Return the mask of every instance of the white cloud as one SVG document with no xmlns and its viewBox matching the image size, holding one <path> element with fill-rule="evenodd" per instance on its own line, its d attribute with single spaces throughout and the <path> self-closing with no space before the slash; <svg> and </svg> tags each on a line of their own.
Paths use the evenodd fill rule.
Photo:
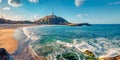
<svg viewBox="0 0 120 60">
<path fill-rule="evenodd" d="M 114 5 L 113 4 L 117 5 L 115 4 L 120 4 L 120 1 L 115 1 L 117 2 L 112 2 L 108 4 Z"/>
<path fill-rule="evenodd" d="M 87 14 L 78 14 L 77 17 L 80 18 L 87 17 L 89 15 Z"/>
<path fill-rule="evenodd" d="M 38 0 L 28 0 L 29 2 L 34 3 L 38 3 L 40 1 Z"/>
<path fill-rule="evenodd" d="M 8 0 L 8 4 L 14 7 L 17 7 L 22 5 L 20 1 L 21 0 Z"/>
<path fill-rule="evenodd" d="M 75 0 L 75 5 L 78 7 L 83 4 L 85 0 Z"/>
<path fill-rule="evenodd" d="M 36 20 L 40 18 L 40 16 L 36 14 L 35 13 L 32 20 Z"/>
<path fill-rule="evenodd" d="M 25 18 L 25 16 L 23 15 L 16 15 L 16 16 L 11 19 L 20 20 L 21 20 Z"/>
<path fill-rule="evenodd" d="M 88 16 L 88 14 L 85 14 L 85 16 Z"/>
<path fill-rule="evenodd" d="M 10 8 L 8 7 L 4 7 L 3 10 L 10 10 Z"/>
<path fill-rule="evenodd" d="M 2 0 L 0 0 L 0 2 L 1 4 Z"/>
<path fill-rule="evenodd" d="M 21 20 L 27 20 L 26 16 L 27 17 L 28 16 L 22 15 L 18 15 L 14 16 L 16 15 L 6 14 L 0 14 L 0 16 L 5 18 L 6 19 L 17 21 L 21 21 L 19 20 L 23 21 Z"/>
<path fill-rule="evenodd" d="M 77 16 L 78 18 L 82 17 L 82 14 L 78 14 Z"/>
</svg>

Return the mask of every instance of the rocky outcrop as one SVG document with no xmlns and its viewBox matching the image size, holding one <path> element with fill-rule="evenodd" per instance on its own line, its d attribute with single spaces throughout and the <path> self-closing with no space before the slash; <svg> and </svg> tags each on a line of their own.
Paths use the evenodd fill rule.
<svg viewBox="0 0 120 60">
<path fill-rule="evenodd" d="M 92 26 L 90 24 L 86 23 L 82 23 L 76 24 L 68 22 L 68 21 L 61 17 L 59 17 L 55 15 L 48 15 L 50 16 L 45 16 L 45 17 L 35 21 L 36 24 L 42 24 L 55 25 L 62 25 L 75 26 L 81 26 L 85 25 L 88 26 Z"/>
<path fill-rule="evenodd" d="M 13 22 L 11 20 L 7 20 L 3 18 L 0 18 L 0 24 L 8 23 L 8 24 Z"/>
<path fill-rule="evenodd" d="M 14 60 L 10 55 L 4 48 L 0 48 L 0 60 Z"/>
<path fill-rule="evenodd" d="M 66 53 L 62 53 L 62 56 L 61 55 L 59 55 L 56 57 L 57 58 L 57 60 L 64 60 L 65 58 L 66 60 L 78 60 L 78 56 L 76 55 L 76 53 L 73 52 L 66 52 Z M 63 58 L 62 58 L 63 57 Z"/>
<path fill-rule="evenodd" d="M 83 52 L 85 59 L 86 60 L 98 60 L 98 59 L 94 54 L 94 53 L 88 50 L 87 50 Z"/>
<path fill-rule="evenodd" d="M 85 25 L 88 26 L 92 26 L 88 23 L 82 23 L 76 24 L 70 23 L 66 25 L 71 26 L 81 26 Z"/>
<path fill-rule="evenodd" d="M 95 57 L 94 53 L 88 50 L 87 50 L 82 53 L 86 54 L 88 56 Z"/>
<path fill-rule="evenodd" d="M 113 57 L 109 57 L 101 58 L 97 58 L 94 54 L 94 53 L 88 50 L 84 51 L 83 53 L 85 56 L 86 60 L 90 60 L 88 59 L 93 60 L 120 60 L 120 55 Z"/>
<path fill-rule="evenodd" d="M 50 16 L 45 16 L 45 17 L 35 21 L 36 24 L 49 24 L 52 25 L 50 24 L 59 25 L 64 25 L 70 23 L 68 21 L 61 17 L 59 17 L 55 15 L 48 15 Z"/>
</svg>

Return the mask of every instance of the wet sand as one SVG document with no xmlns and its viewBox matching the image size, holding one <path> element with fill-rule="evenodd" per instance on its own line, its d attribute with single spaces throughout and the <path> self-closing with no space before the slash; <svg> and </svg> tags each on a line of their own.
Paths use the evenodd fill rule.
<svg viewBox="0 0 120 60">
<path fill-rule="evenodd" d="M 29 48 L 27 43 L 24 43 L 26 42 L 16 40 L 13 36 L 15 32 L 15 30 L 18 28 L 27 27 L 34 26 L 38 26 L 34 24 L 0 24 L 0 48 L 5 48 L 10 55 L 16 60 L 21 60 L 19 59 L 26 60 L 42 60 L 42 59 L 38 57 L 33 53 L 32 49 Z M 20 45 L 21 47 L 20 43 L 23 43 L 24 47 L 22 47 L 23 49 L 22 50 L 20 49 L 22 52 L 19 53 L 19 48 L 21 48 Z"/>
<path fill-rule="evenodd" d="M 18 46 L 18 41 L 14 39 L 13 35 L 16 28 L 30 26 L 35 26 L 32 24 L 0 24 L 0 48 L 4 48 L 11 54 L 15 52 Z"/>
<path fill-rule="evenodd" d="M 1 29 L 0 32 L 0 48 L 5 48 L 10 54 L 14 53 L 14 52 L 17 48 L 18 44 L 17 40 L 14 39 L 13 36 L 15 28 L 12 28 L 8 29 Z"/>
</svg>

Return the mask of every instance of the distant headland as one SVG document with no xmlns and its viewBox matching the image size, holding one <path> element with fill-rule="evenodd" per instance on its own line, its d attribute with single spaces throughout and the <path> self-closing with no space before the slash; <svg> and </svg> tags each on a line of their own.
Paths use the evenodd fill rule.
<svg viewBox="0 0 120 60">
<path fill-rule="evenodd" d="M 34 22 L 26 20 L 22 21 L 14 21 L 6 19 L 2 17 L 1 19 L 0 17 L 0 24 L 33 24 L 46 25 L 62 25 L 75 26 L 84 26 L 82 25 L 92 26 L 88 23 L 80 23 L 76 24 L 69 22 L 65 19 L 62 17 L 56 16 L 53 11 L 52 14 L 39 19 L 34 21 Z"/>
</svg>

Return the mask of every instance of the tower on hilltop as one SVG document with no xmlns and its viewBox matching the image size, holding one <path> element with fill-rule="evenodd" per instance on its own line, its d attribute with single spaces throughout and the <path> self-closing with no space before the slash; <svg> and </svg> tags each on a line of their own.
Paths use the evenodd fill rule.
<svg viewBox="0 0 120 60">
<path fill-rule="evenodd" d="M 52 12 L 52 15 L 54 15 L 54 12 Z"/>
</svg>

